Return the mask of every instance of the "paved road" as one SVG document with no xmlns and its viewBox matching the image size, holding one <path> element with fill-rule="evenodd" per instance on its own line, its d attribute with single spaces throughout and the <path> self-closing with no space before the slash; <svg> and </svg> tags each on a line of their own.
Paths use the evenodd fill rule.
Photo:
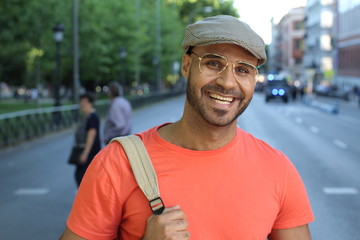
<svg viewBox="0 0 360 240">
<path fill-rule="evenodd" d="M 342 103 L 341 110 L 338 115 L 326 113 L 299 103 L 284 104 L 279 102 L 265 103 L 262 95 L 257 94 L 247 111 L 239 118 L 238 125 L 248 131 L 286 153 L 296 165 L 306 184 L 316 218 L 315 222 L 310 225 L 312 233 L 314 239 L 339 240 L 358 240 L 360 235 L 360 173 L 360 140 L 360 109 L 352 108 L 348 103 Z M 0 239 L 14 240 L 23 239 L 57 239 L 64 227 L 76 190 L 73 174 L 74 168 L 65 163 L 73 140 L 72 131 L 64 131 L 20 146 L 13 149 L 0 152 L 0 186 L 1 190 L 0 201 Z M 164 122 L 174 122 L 182 116 L 184 97 L 182 96 L 141 108 L 134 112 L 134 132 L 141 131 Z"/>
<path fill-rule="evenodd" d="M 257 96 L 250 107 L 239 120 L 239 125 L 250 132 L 286 153 L 297 167 L 305 182 L 315 215 L 316 221 L 310 225 L 312 232 L 313 239 L 335 240 L 339 239 L 348 240 L 358 240 L 360 235 L 360 139 L 360 109 L 350 103 L 340 102 L 340 114 L 331 114 L 304 105 L 299 103 L 286 105 L 281 103 L 273 102 L 266 104 L 262 101 L 262 96 Z M 321 101 L 329 101 L 325 99 L 317 99 Z"/>
</svg>

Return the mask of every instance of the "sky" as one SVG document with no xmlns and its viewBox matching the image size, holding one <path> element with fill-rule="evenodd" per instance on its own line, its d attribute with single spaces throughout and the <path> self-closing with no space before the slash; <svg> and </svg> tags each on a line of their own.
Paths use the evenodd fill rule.
<svg viewBox="0 0 360 240">
<path fill-rule="evenodd" d="M 306 5 L 307 0 L 251 0 L 253 1 L 245 0 L 234 0 L 234 6 L 238 9 L 241 20 L 249 24 L 253 30 L 259 34 L 267 44 L 271 43 L 271 18 L 274 17 L 275 23 L 279 22 L 283 16 L 287 14 L 291 8 L 294 8 Z"/>
</svg>

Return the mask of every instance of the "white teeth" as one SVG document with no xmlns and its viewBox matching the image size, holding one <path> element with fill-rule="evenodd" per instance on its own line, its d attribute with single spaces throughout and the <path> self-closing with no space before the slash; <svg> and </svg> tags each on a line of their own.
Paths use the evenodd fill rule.
<svg viewBox="0 0 360 240">
<path fill-rule="evenodd" d="M 235 98 L 228 97 L 224 97 L 217 94 L 212 94 L 214 93 L 210 94 L 210 97 L 214 99 L 215 102 L 222 104 L 230 104 L 234 99 Z"/>
<path fill-rule="evenodd" d="M 213 100 L 217 103 L 226 105 L 232 103 L 230 102 L 223 101 L 216 99 L 215 99 Z"/>
</svg>

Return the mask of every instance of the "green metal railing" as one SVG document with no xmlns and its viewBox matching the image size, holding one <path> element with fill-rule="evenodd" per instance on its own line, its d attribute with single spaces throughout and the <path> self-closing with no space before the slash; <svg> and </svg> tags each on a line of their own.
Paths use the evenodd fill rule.
<svg viewBox="0 0 360 240">
<path fill-rule="evenodd" d="M 11 145 L 43 135 L 47 133 L 56 131 L 72 127 L 78 122 L 80 114 L 79 109 L 79 105 L 69 105 L 67 106 L 53 107 L 25 110 L 12 113 L 2 114 L 0 116 L 0 147 Z M 108 101 L 98 101 L 96 104 L 96 108 L 98 113 L 101 117 L 105 116 L 107 110 L 110 102 Z"/>
<path fill-rule="evenodd" d="M 56 131 L 69 128 L 77 124 L 80 116 L 79 105 L 70 105 L 66 106 L 42 108 L 20 111 L 12 113 L 0 114 L 0 148 L 15 145 L 21 142 L 28 140 Z M 149 96 L 135 97 L 129 99 L 133 108 L 137 108 L 146 104 L 170 98 L 184 93 L 183 89 L 178 91 L 170 91 L 165 93 L 148 95 Z M 109 108 L 110 100 L 98 100 L 95 105 L 96 111 L 101 118 L 105 116 Z"/>
</svg>

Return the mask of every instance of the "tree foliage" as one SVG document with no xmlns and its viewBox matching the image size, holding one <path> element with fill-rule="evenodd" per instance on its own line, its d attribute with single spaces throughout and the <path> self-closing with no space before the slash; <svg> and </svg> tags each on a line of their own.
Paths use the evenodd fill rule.
<svg viewBox="0 0 360 240">
<path fill-rule="evenodd" d="M 156 53 L 156 27 L 157 21 L 156 0 L 151 1 L 139 0 L 108 0 L 104 1 L 94 0 L 79 1 L 79 49 L 80 79 L 83 86 L 87 83 L 100 84 L 106 84 L 112 80 L 120 80 L 121 71 L 125 71 L 126 86 L 144 83 L 154 85 L 156 76 L 154 65 L 154 57 Z M 38 84 L 52 85 L 55 77 L 54 71 L 55 65 L 55 44 L 53 40 L 52 29 L 56 23 L 60 23 L 65 27 L 64 38 L 61 44 L 61 84 L 70 87 L 73 79 L 72 12 L 72 1 L 45 0 L 0 0 L 0 43 L 1 47 L 0 56 L 0 82 L 4 82 L 18 86 L 34 87 Z M 171 78 L 167 78 L 174 73 L 173 64 L 180 61 L 182 52 L 180 47 L 183 35 L 183 31 L 186 24 L 210 15 L 225 14 L 238 16 L 236 11 L 233 7 L 233 1 L 217 0 L 196 1 L 192 0 L 161 0 L 161 54 L 160 63 L 162 80 L 166 82 Z M 126 48 L 127 58 L 121 59 L 119 55 L 119 48 Z"/>
</svg>

